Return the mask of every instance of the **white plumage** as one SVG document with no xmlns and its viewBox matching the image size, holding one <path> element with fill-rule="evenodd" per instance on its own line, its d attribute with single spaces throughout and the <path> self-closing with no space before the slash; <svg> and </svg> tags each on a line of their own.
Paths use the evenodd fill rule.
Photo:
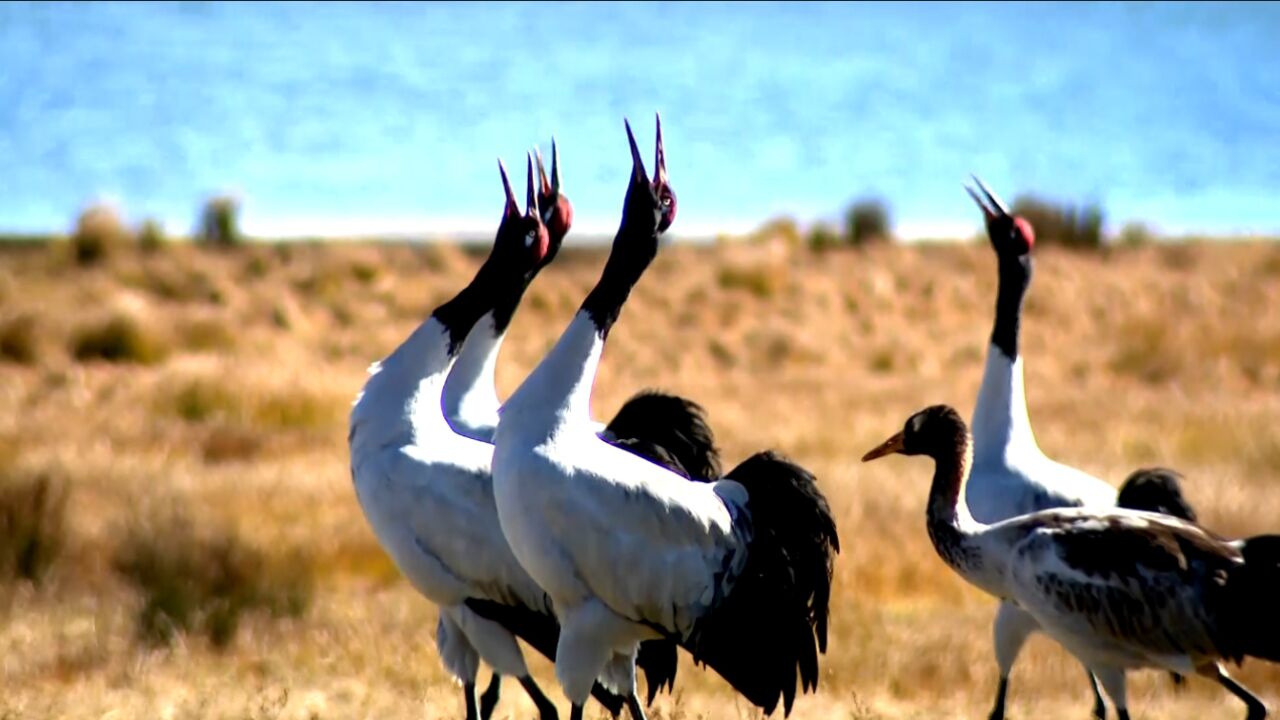
<svg viewBox="0 0 1280 720">
<path fill-rule="evenodd" d="M 753 703 L 771 713 L 780 698 L 789 713 L 798 674 L 806 690 L 817 686 L 817 653 L 824 649 L 832 554 L 838 545 L 829 510 L 807 471 L 771 454 L 761 452 L 719 481 L 699 483 L 601 441 L 589 423 L 590 395 L 606 337 L 629 292 L 657 251 L 658 237 L 675 215 L 674 194 L 667 185 L 659 124 L 655 181 L 650 185 L 628 126 L 634 166 L 622 223 L 600 280 L 553 348 L 505 403 L 494 439 L 494 489 L 502 529 L 521 564 L 551 597 L 562 628 L 556 655 L 556 674 L 579 719 L 592 679 L 604 674 L 612 691 L 629 696 L 632 717 L 645 715 L 635 698 L 635 661 L 639 642 L 660 638 L 674 640 L 717 670 Z M 753 507 L 753 493 L 763 496 Z"/>
<path fill-rule="evenodd" d="M 463 684 L 468 718 L 487 717 L 496 702 L 500 674 L 519 677 L 544 718 L 555 718 L 555 709 L 531 679 L 513 628 L 473 612 L 466 601 L 488 601 L 525 611 L 535 624 L 540 616 L 554 628 L 548 597 L 515 559 L 498 524 L 491 477 L 492 445 L 485 441 L 496 424 L 497 403 L 492 372 L 505 327 L 526 286 L 551 253 L 552 242 L 538 217 L 531 162 L 529 165 L 529 210 L 521 216 L 503 169 L 507 204 L 492 252 L 469 285 L 439 308 L 384 360 L 374 364 L 351 413 L 349 441 L 353 482 L 358 499 L 376 538 L 411 585 L 440 608 L 436 637 L 443 664 Z M 480 659 L 496 673 L 482 709 L 476 705 L 475 682 Z M 450 384 L 449 375 L 461 355 L 465 362 Z"/>
<path fill-rule="evenodd" d="M 1028 415 L 1025 394 L 1023 360 L 1017 348 L 1023 298 L 1031 279 L 1034 230 L 1024 219 L 1010 214 L 1000 199 L 975 177 L 982 193 L 966 188 L 985 215 L 988 234 L 998 259 L 999 286 L 993 331 L 982 382 L 971 420 L 974 449 L 972 472 L 965 499 L 976 520 L 989 523 L 1033 512 L 1062 507 L 1114 508 L 1118 490 L 1103 480 L 1047 457 L 1038 446 Z M 994 645 L 1000 679 L 990 720 L 1003 719 L 1009 674 L 1024 643 L 1039 627 L 1034 617 L 1011 603 L 1002 602 L 995 618 Z M 1105 706 L 1092 673 L 1089 677 L 1095 700 L 1094 716 L 1105 717 Z"/>
</svg>

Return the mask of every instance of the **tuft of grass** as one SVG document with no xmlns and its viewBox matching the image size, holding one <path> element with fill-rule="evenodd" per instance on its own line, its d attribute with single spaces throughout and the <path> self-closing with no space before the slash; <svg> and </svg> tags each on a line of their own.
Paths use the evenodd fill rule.
<svg viewBox="0 0 1280 720">
<path fill-rule="evenodd" d="M 726 265 L 719 271 L 718 282 L 719 286 L 726 290 L 744 290 L 755 297 L 764 299 L 772 297 L 782 288 L 783 280 L 779 273 L 771 271 L 768 267 L 760 266 L 738 266 Z"/>
<path fill-rule="evenodd" d="M 308 559 L 297 552 L 274 558 L 245 543 L 232 528 L 198 523 L 181 505 L 174 504 L 146 515 L 140 513 L 132 519 L 113 557 L 112 567 L 137 590 L 144 600 L 136 619 L 136 632 L 143 642 L 155 645 L 169 644 L 178 634 L 203 633 L 216 648 L 226 648 L 233 642 L 243 617 L 250 612 L 266 611 L 274 616 L 299 617 L 309 608 L 313 593 L 312 571 Z"/>
<path fill-rule="evenodd" d="M 241 411 L 242 405 L 239 397 L 233 393 L 224 385 L 208 379 L 197 379 L 184 384 L 171 399 L 171 407 L 177 416 L 189 422 L 200 422 L 212 419 L 225 419 L 237 416 Z"/>
<path fill-rule="evenodd" d="M 28 314 L 23 314 L 8 319 L 0 324 L 0 360 L 26 365 L 33 365 L 39 357 L 39 346 L 36 330 L 36 322 L 34 317 Z"/>
<path fill-rule="evenodd" d="M 776 240 L 781 240 L 787 247 L 799 247 L 802 237 L 798 224 L 794 218 L 786 216 L 771 219 L 767 221 L 749 236 L 749 241 L 756 243 L 765 243 Z"/>
<path fill-rule="evenodd" d="M 68 487 L 64 481 L 46 472 L 28 473 L 4 470 L 0 480 L 0 581 L 18 579 L 38 583 L 45 577 L 66 546 Z"/>
<path fill-rule="evenodd" d="M 236 340 L 235 336 L 227 323 L 217 318 L 202 318 L 189 321 L 180 329 L 181 343 L 186 349 L 199 352 L 204 351 L 227 350 L 235 346 Z"/>
<path fill-rule="evenodd" d="M 352 261 L 350 268 L 352 276 L 362 285 L 369 285 L 380 276 L 382 272 L 382 268 L 378 265 L 372 262 L 360 260 Z"/>
<path fill-rule="evenodd" d="M 243 243 L 244 237 L 240 230 L 238 222 L 239 201 L 230 195 L 220 195 L 209 199 L 206 203 L 202 211 L 196 236 L 198 242 L 213 247 L 233 247 Z"/>
<path fill-rule="evenodd" d="M 1029 195 L 1023 195 L 1014 200 L 1012 212 L 1027 219 L 1034 229 L 1037 243 L 1054 244 L 1076 249 L 1100 249 L 1103 245 L 1102 229 L 1104 217 L 1100 206 L 1093 204 L 1078 206 Z"/>
<path fill-rule="evenodd" d="M 203 423 L 209 421 L 246 430 L 256 434 L 279 432 L 283 430 L 315 430 L 335 427 L 342 419 L 344 406 L 332 397 L 313 392 L 302 392 L 285 390 L 244 392 L 218 378 L 197 378 L 183 384 L 168 400 L 168 409 L 188 423 Z M 242 445 L 244 443 L 224 437 L 220 445 Z"/>
<path fill-rule="evenodd" d="M 1162 320 L 1135 320 L 1125 323 L 1118 335 L 1118 346 L 1109 363 L 1110 369 L 1119 375 L 1131 377 L 1153 386 L 1172 380 L 1182 371 L 1185 355 L 1184 351 L 1178 347 L 1167 326 Z"/>
<path fill-rule="evenodd" d="M 867 198 L 855 202 L 849 209 L 846 215 L 846 231 L 848 242 L 853 245 L 858 246 L 874 242 L 888 241 L 891 236 L 891 225 L 890 216 L 887 206 L 881 199 Z"/>
<path fill-rule="evenodd" d="M 261 434 L 248 428 L 229 426 L 221 426 L 213 429 L 202 444 L 202 457 L 206 463 L 214 464 L 249 460 L 259 455 L 264 447 L 264 443 Z"/>
<path fill-rule="evenodd" d="M 265 394 L 253 399 L 253 408 L 250 420 L 255 427 L 282 430 L 310 430 L 321 429 L 332 426 L 339 422 L 342 416 L 341 407 L 329 399 L 313 393 L 303 392 L 279 392 Z"/>
<path fill-rule="evenodd" d="M 75 333 L 71 343 L 71 353 L 78 361 L 101 360 L 117 363 L 133 363 L 148 365 L 159 363 L 167 357 L 169 352 L 168 344 L 156 334 L 143 327 L 140 321 L 129 315 L 117 314 L 100 323 L 83 327 Z"/>
<path fill-rule="evenodd" d="M 70 239 L 74 259 L 78 265 L 91 265 L 102 261 L 128 244 L 132 239 L 126 226 L 118 211 L 109 205 L 97 204 L 87 208 L 78 217 Z"/>
</svg>

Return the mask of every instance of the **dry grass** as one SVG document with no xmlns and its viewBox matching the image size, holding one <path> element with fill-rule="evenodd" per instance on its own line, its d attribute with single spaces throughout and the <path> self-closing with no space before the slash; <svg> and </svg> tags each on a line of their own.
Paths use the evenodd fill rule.
<svg viewBox="0 0 1280 720">
<path fill-rule="evenodd" d="M 345 416 L 371 362 L 392 349 L 433 306 L 466 282 L 480 258 L 455 248 L 363 245 L 242 246 L 219 252 L 177 243 L 164 251 L 84 266 L 51 260 L 48 251 L 8 249 L 0 271 L 6 317 L 35 316 L 49 351 L 0 369 L 0 448 L 21 448 L 22 467 L 58 469 L 69 487 L 62 549 L 41 584 L 5 590 L 0 608 L 0 718 L 448 718 L 462 716 L 458 693 L 443 673 L 434 649 L 434 611 L 401 580 L 370 534 L 350 489 Z M 665 248 L 610 335 L 594 399 L 595 415 L 605 419 L 637 388 L 655 386 L 693 396 L 707 408 L 730 463 L 761 447 L 776 447 L 814 469 L 831 499 L 846 549 L 838 560 L 831 639 L 820 694 L 798 699 L 794 719 L 985 717 L 996 677 L 989 641 L 994 602 L 956 579 L 933 555 L 922 522 L 929 463 L 901 457 L 863 466 L 856 459 L 926 403 L 950 402 L 968 414 L 979 384 L 994 301 L 994 261 L 986 245 L 833 247 L 818 255 L 797 242 Z M 1140 463 L 1175 466 L 1188 476 L 1188 491 L 1208 525 L 1230 535 L 1276 531 L 1280 505 L 1274 490 L 1280 453 L 1280 246 L 1242 243 L 1166 246 L 1157 243 L 1092 255 L 1042 247 L 1024 325 L 1030 409 L 1040 443 L 1052 455 L 1117 482 Z M 141 529 L 150 546 L 207 548 L 222 528 L 272 569 L 305 546 L 315 583 L 311 608 L 297 617 L 244 613 L 234 643 L 220 652 L 197 632 L 159 650 L 136 642 L 136 621 L 147 601 L 112 565 Z M 499 394 L 509 394 L 565 326 L 602 266 L 603 255 L 570 247 L 535 283 L 515 319 L 499 368 Z M 1017 668 L 1010 694 L 1010 717 L 1084 717 L 1089 699 L 1079 666 L 1049 641 L 1036 639 Z M 1228 694 L 1198 678 L 1178 694 L 1163 675 L 1135 673 L 1130 694 L 1135 719 L 1242 716 Z M 149 363 L 77 362 L 76 335 L 120 313 L 167 344 Z M 677 696 L 659 699 L 654 718 L 753 718 L 718 678 L 685 662 Z M 1252 661 L 1239 674 L 1274 706 L 1280 705 L 1280 670 Z M 185 530 L 150 521 L 137 509 L 171 496 L 185 499 Z M 509 681 L 496 717 L 531 717 L 534 707 Z M 549 664 L 529 654 L 534 674 L 564 709 Z"/>
</svg>

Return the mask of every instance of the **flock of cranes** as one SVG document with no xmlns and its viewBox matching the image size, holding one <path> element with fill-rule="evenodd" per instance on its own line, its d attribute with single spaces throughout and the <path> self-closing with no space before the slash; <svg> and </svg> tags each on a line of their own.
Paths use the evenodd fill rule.
<svg viewBox="0 0 1280 720">
<path fill-rule="evenodd" d="M 652 178 L 627 123 L 632 162 L 620 225 L 602 274 L 557 342 L 505 403 L 497 398 L 493 374 L 502 340 L 527 287 L 556 255 L 572 224 L 573 208 L 563 191 L 554 139 L 550 177 L 540 156 L 529 156 L 523 212 L 500 161 L 506 203 L 490 254 L 467 286 L 439 307 L 388 356 L 374 365 L 350 415 L 351 472 L 358 500 L 379 542 L 411 584 L 440 609 L 436 643 L 446 669 L 462 684 L 467 720 L 489 719 L 498 701 L 503 675 L 516 677 L 545 720 L 558 718 L 555 706 L 530 675 L 517 638 L 549 658 L 576 720 L 592 697 L 615 717 L 624 709 L 640 720 L 658 692 L 674 688 L 679 647 L 767 714 L 791 711 L 797 692 L 816 691 L 827 634 L 835 556 L 841 547 L 835 520 L 813 473 L 776 451 L 763 449 L 726 472 L 702 407 L 686 398 L 650 390 L 638 391 L 606 425 L 590 418 L 590 396 L 607 335 L 676 216 L 677 200 L 666 170 L 659 119 Z M 937 553 L 952 570 L 999 601 L 993 642 L 1000 675 L 991 719 L 1002 719 L 1012 665 L 1030 633 L 1044 632 L 1081 661 L 1094 693 L 1094 716 L 1105 719 L 1104 690 L 1121 720 L 1128 718 L 1125 671 L 1146 667 L 1215 679 L 1247 704 L 1249 720 L 1265 717 L 1265 705 L 1229 676 L 1222 663 L 1252 657 L 1280 661 L 1280 624 L 1273 611 L 1280 586 L 1280 535 L 1228 540 L 1202 527 L 1181 494 L 1177 473 L 1161 468 L 1139 469 L 1117 490 L 1107 483 L 1042 454 L 1027 416 L 1018 341 L 1022 302 L 1031 278 L 1034 230 L 977 179 L 969 192 L 984 214 L 1000 277 L 988 359 L 971 426 L 946 404 L 922 409 L 863 461 L 895 453 L 930 456 L 936 468 L 927 503 L 927 529 Z M 494 672 L 486 691 L 477 693 L 480 660 Z M 648 702 L 640 701 L 635 669 L 645 674 Z"/>
</svg>

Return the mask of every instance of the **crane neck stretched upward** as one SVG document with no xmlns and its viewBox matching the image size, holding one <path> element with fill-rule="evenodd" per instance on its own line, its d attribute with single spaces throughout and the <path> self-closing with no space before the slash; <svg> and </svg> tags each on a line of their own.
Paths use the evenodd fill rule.
<svg viewBox="0 0 1280 720">
<path fill-rule="evenodd" d="M 1030 253 L 1018 254 L 1003 252 L 997 253 L 998 265 L 998 287 L 994 323 L 991 338 L 992 343 L 1011 362 L 1017 359 L 1021 315 L 1024 301 L 1032 277 L 1032 261 Z"/>
<path fill-rule="evenodd" d="M 520 424 L 529 437 L 554 434 L 562 426 L 590 420 L 590 397 L 605 341 L 632 289 L 656 255 L 659 235 L 655 221 L 646 222 L 651 215 L 624 211 L 622 222 L 599 280 L 584 300 L 579 310 L 555 345 L 503 406 L 504 421 L 500 423 L 498 433 L 503 434 L 503 425 Z M 518 423 L 505 421 L 516 416 L 522 418 Z"/>
<path fill-rule="evenodd" d="M 1018 351 L 1020 314 L 1032 272 L 1031 254 L 997 253 L 999 274 L 995 318 L 982 381 L 972 417 L 975 460 L 983 467 L 1008 464 L 1010 450 L 1039 453 L 1027 411 L 1023 361 Z"/>
<path fill-rule="evenodd" d="M 628 222 L 628 216 L 624 215 L 623 221 L 616 236 L 609 256 L 599 280 L 582 303 L 581 308 L 592 320 L 602 341 L 606 338 L 611 328 L 616 321 L 632 289 L 656 256 L 658 245 L 658 233 L 656 228 L 647 228 Z"/>
</svg>

